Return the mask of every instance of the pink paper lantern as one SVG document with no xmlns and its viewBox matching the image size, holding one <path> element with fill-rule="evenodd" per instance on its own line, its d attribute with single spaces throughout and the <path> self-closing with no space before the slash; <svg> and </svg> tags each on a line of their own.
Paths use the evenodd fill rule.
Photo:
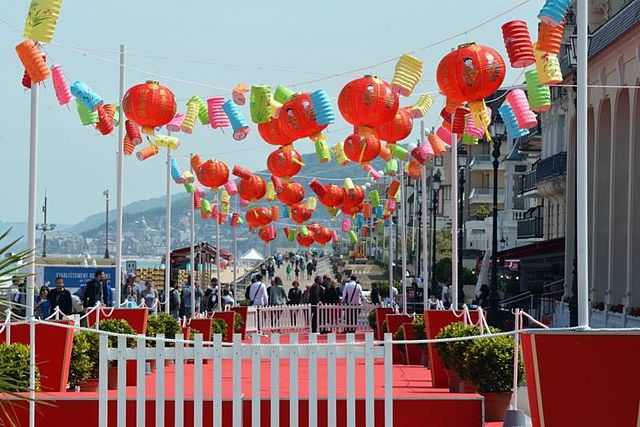
<svg viewBox="0 0 640 427">
<path fill-rule="evenodd" d="M 419 163 L 425 165 L 426 161 L 436 156 L 431 145 L 427 142 L 426 142 L 415 148 L 411 153 L 413 158 L 417 160 Z"/>
<path fill-rule="evenodd" d="M 171 132 L 177 132 L 181 131 L 181 127 L 185 117 L 183 113 L 176 113 L 176 114 L 170 122 L 166 124 L 166 129 Z"/>
<path fill-rule="evenodd" d="M 52 65 L 51 70 L 53 83 L 56 96 L 60 105 L 66 105 L 72 100 L 72 96 L 67 82 L 61 66 L 59 65 Z"/>
<path fill-rule="evenodd" d="M 228 127 L 230 124 L 229 119 L 224 111 L 223 112 L 222 106 L 226 100 L 222 97 L 215 97 L 207 99 L 208 110 L 209 122 L 212 128 L 216 129 L 217 128 Z"/>
<path fill-rule="evenodd" d="M 235 181 L 231 180 L 228 180 L 224 185 L 224 187 L 229 195 L 234 195 L 238 193 L 237 185 L 236 185 Z"/>
<path fill-rule="evenodd" d="M 250 202 L 248 200 L 244 199 L 240 199 L 239 203 L 241 207 L 245 207 L 249 206 Z"/>
<path fill-rule="evenodd" d="M 519 127 L 523 129 L 530 129 L 536 127 L 538 123 L 536 115 L 531 111 L 527 97 L 524 91 L 520 89 L 514 89 L 506 97 L 507 101 L 511 106 L 516 116 Z"/>
<path fill-rule="evenodd" d="M 366 165 L 362 168 L 376 181 L 377 181 L 381 178 L 382 174 L 378 171 L 374 169 L 371 165 Z"/>
<path fill-rule="evenodd" d="M 475 122 L 472 114 L 468 114 L 466 118 L 466 125 L 465 129 L 464 134 L 468 135 L 474 138 L 478 138 L 479 139 L 483 137 L 485 132 L 482 128 L 475 126 Z"/>
<path fill-rule="evenodd" d="M 441 126 L 437 129 L 436 133 L 445 143 L 446 144 L 450 146 L 452 143 L 452 136 L 450 131 L 442 126 Z"/>
<path fill-rule="evenodd" d="M 350 231 L 351 227 L 351 219 L 347 217 L 342 220 L 341 229 L 345 233 Z"/>
<path fill-rule="evenodd" d="M 339 240 L 339 238 L 337 232 L 335 230 L 331 230 L 331 237 L 333 242 L 338 242 Z"/>
</svg>

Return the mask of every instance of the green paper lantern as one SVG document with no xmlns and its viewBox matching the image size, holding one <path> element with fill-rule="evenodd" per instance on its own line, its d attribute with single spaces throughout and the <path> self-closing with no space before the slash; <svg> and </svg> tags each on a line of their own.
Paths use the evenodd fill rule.
<svg viewBox="0 0 640 427">
<path fill-rule="evenodd" d="M 98 111 L 92 111 L 87 108 L 84 104 L 76 98 L 75 100 L 78 114 L 80 118 L 82 125 L 90 125 L 98 123 L 99 119 L 98 115 Z"/>
<path fill-rule="evenodd" d="M 197 114 L 201 124 L 205 125 L 209 124 L 209 119 L 208 108 L 205 102 L 198 95 L 193 95 L 186 104 L 193 103 L 197 104 L 198 108 Z"/>
<path fill-rule="evenodd" d="M 369 197 L 371 202 L 371 206 L 375 208 L 376 207 L 380 206 L 380 198 L 379 194 L 377 190 L 371 190 L 369 193 Z"/>
<path fill-rule="evenodd" d="M 397 144 L 389 144 L 390 146 L 390 152 L 391 150 L 393 156 L 398 159 L 401 160 L 405 160 L 409 154 L 409 151 Z"/>
<path fill-rule="evenodd" d="M 385 175 L 387 175 L 392 176 L 397 174 L 398 170 L 398 163 L 397 159 L 393 158 L 386 162 L 385 165 L 384 171 Z"/>
<path fill-rule="evenodd" d="M 289 232 L 287 236 L 287 240 L 291 242 L 293 242 L 295 239 L 295 230 L 289 230 Z"/>
<path fill-rule="evenodd" d="M 543 85 L 540 82 L 537 70 L 536 69 L 525 72 L 525 77 L 527 88 L 527 94 L 530 107 L 532 111 L 548 111 L 551 106 L 551 95 L 549 86 Z"/>
<path fill-rule="evenodd" d="M 464 145 L 477 145 L 479 142 L 478 138 L 476 138 L 472 136 L 467 134 L 463 134 L 462 141 L 461 143 Z"/>
<path fill-rule="evenodd" d="M 271 108 L 270 103 L 271 91 L 270 86 L 264 85 L 254 85 L 251 87 L 250 98 L 250 106 L 251 120 L 257 124 L 270 122 L 271 118 Z"/>
<path fill-rule="evenodd" d="M 321 163 L 328 163 L 331 159 L 330 150 L 327 143 L 325 139 L 321 138 L 315 142 L 316 155 L 318 159 Z"/>
<path fill-rule="evenodd" d="M 309 235 L 309 231 L 307 227 L 304 225 L 303 224 L 300 228 L 300 234 L 305 237 L 307 237 Z"/>
<path fill-rule="evenodd" d="M 349 240 L 352 242 L 350 243 L 355 243 L 358 241 L 358 237 L 355 231 L 354 230 L 350 230 L 348 234 Z"/>
<path fill-rule="evenodd" d="M 275 91 L 274 96 L 275 101 L 279 102 L 279 103 L 283 104 L 289 100 L 294 94 L 295 92 L 292 90 L 282 85 L 278 85 Z"/>
<path fill-rule="evenodd" d="M 184 187 L 187 193 L 191 194 L 195 192 L 195 185 L 192 183 L 184 183 Z"/>
</svg>

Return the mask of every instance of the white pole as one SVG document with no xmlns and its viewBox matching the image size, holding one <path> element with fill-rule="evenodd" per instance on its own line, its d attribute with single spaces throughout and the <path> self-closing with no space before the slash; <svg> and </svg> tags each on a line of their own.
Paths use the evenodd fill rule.
<svg viewBox="0 0 640 427">
<path fill-rule="evenodd" d="M 422 274 L 421 276 L 423 288 L 423 310 L 427 310 L 428 290 L 428 280 L 429 276 L 428 272 L 429 266 L 429 244 L 428 221 L 429 217 L 428 204 L 428 193 L 431 189 L 427 189 L 427 166 L 425 162 L 422 169 L 421 180 L 421 209 L 422 215 L 421 219 L 422 247 Z M 425 136 L 424 121 L 421 121 L 420 125 L 420 134 L 421 144 L 429 143 L 425 141 Z"/>
<path fill-rule="evenodd" d="M 195 190 L 191 197 L 190 218 L 190 273 L 191 303 L 191 317 L 193 318 L 195 315 L 195 294 L 194 290 L 195 282 L 195 266 L 196 262 L 195 257 L 195 207 L 194 209 L 195 201 Z M 190 164 L 191 166 L 191 160 L 193 156 L 193 153 L 190 153 Z M 194 172 L 192 167 L 190 166 L 190 170 L 193 175 L 193 171 Z"/>
<path fill-rule="evenodd" d="M 169 306 L 168 302 L 170 297 L 171 258 L 170 260 L 171 252 L 171 220 L 172 216 L 171 195 L 171 149 L 167 146 L 166 167 L 166 208 L 165 231 L 165 272 L 164 276 L 165 280 L 164 290 L 165 298 L 165 312 L 169 314 Z"/>
<path fill-rule="evenodd" d="M 26 313 L 30 329 L 30 389 L 29 412 L 29 427 L 35 427 L 35 421 L 35 326 L 33 322 L 34 308 L 35 281 L 36 233 L 36 204 L 37 182 L 38 148 L 38 123 L 39 85 L 33 84 L 31 90 L 30 133 L 30 152 L 29 175 L 28 222 L 28 249 L 31 251 L 28 258 L 29 264 L 29 276 L 27 277 L 26 302 Z"/>
<path fill-rule="evenodd" d="M 394 301 L 393 296 L 393 246 L 394 248 L 393 241 L 393 220 L 391 216 L 389 219 L 389 225 L 388 250 L 389 280 L 389 297 L 392 305 Z"/>
<path fill-rule="evenodd" d="M 221 268 L 220 259 L 220 227 L 219 216 L 214 219 L 216 227 L 216 267 L 217 271 L 218 291 L 218 299 L 217 297 L 218 305 L 218 311 L 222 311 L 222 297 L 220 273 Z M 220 208 L 220 202 L 219 191 L 216 194 L 216 202 L 218 205 L 218 211 Z"/>
<path fill-rule="evenodd" d="M 232 227 L 233 241 L 233 297 L 236 302 L 238 297 L 237 292 L 237 275 L 238 257 L 237 234 L 237 227 Z M 238 198 L 235 198 L 235 212 L 238 208 Z"/>
<path fill-rule="evenodd" d="M 115 258 L 115 302 L 114 307 L 121 303 L 122 277 L 121 265 L 122 259 L 123 223 L 123 161 L 124 123 L 125 119 L 122 110 L 122 102 L 125 90 L 125 45 L 121 43 L 120 50 L 119 104 L 121 112 L 118 127 L 118 148 L 116 157 L 117 161 L 116 171 L 117 177 L 116 212 L 116 227 Z"/>
<path fill-rule="evenodd" d="M 402 290 L 403 312 L 407 313 L 407 289 L 406 282 L 407 260 L 407 249 L 406 208 L 406 204 L 404 176 L 404 162 L 400 162 L 400 167 L 399 176 L 401 184 L 399 191 L 400 191 L 400 230 L 401 252 L 402 259 L 401 264 L 401 280 Z"/>
<path fill-rule="evenodd" d="M 514 356 L 513 379 L 512 402 L 513 410 L 517 410 L 518 390 L 518 379 L 519 353 L 519 331 L 521 327 L 522 316 L 518 307 L 515 311 L 515 322 L 514 329 L 516 332 L 514 336 Z"/>
<path fill-rule="evenodd" d="M 589 327 L 588 244 L 588 178 L 587 145 L 588 75 L 588 0 L 578 0 L 577 21 L 578 34 L 577 39 L 578 44 L 577 51 L 577 108 L 576 112 L 577 134 L 576 148 L 577 152 L 577 184 L 576 188 L 577 206 L 577 278 L 578 326 Z"/>
<path fill-rule="evenodd" d="M 452 298 L 452 305 L 456 310 L 458 307 L 458 171 L 457 152 L 458 138 L 456 134 L 452 132 L 451 161 L 451 169 L 450 173 L 451 177 L 451 216 L 452 228 L 451 232 L 452 242 L 452 255 L 451 259 L 452 265 L 451 290 L 450 290 Z"/>
</svg>

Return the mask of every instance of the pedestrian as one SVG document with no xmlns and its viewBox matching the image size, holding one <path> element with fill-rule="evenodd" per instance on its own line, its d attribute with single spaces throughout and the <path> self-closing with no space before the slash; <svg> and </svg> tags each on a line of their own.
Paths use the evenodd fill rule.
<svg viewBox="0 0 640 427">
<path fill-rule="evenodd" d="M 312 262 L 310 261 L 309 261 L 306 266 L 307 275 L 307 279 L 311 279 L 312 275 L 314 271 L 314 266 Z"/>
<path fill-rule="evenodd" d="M 342 303 L 352 306 L 358 306 L 362 305 L 362 289 L 361 285 L 357 283 L 357 279 L 355 275 L 352 275 L 347 283 L 345 283 L 344 290 L 342 296 Z M 355 332 L 357 326 L 357 322 L 359 311 L 359 309 L 348 309 L 346 320 L 348 326 L 346 330 L 347 333 L 351 332 Z"/>
<path fill-rule="evenodd" d="M 85 309 L 91 309 L 97 304 L 108 305 L 107 303 L 109 298 L 108 293 L 108 287 L 106 284 L 106 276 L 103 270 L 97 270 L 94 274 L 94 278 L 86 283 L 83 302 Z"/>
<path fill-rule="evenodd" d="M 451 299 L 450 288 L 449 284 L 443 284 L 442 287 L 441 300 L 445 308 L 450 308 L 452 301 Z"/>
<path fill-rule="evenodd" d="M 380 304 L 380 295 L 378 286 L 377 282 L 373 282 L 372 284 L 372 288 L 370 296 L 371 302 L 372 304 L 376 304 L 376 305 Z"/>
<path fill-rule="evenodd" d="M 268 265 L 267 270 L 268 274 L 268 278 L 271 279 L 275 277 L 275 267 L 273 262 L 271 261 Z"/>
<path fill-rule="evenodd" d="M 231 294 L 231 290 L 227 287 L 222 289 L 222 298 L 223 310 L 226 310 L 227 307 L 235 305 L 235 301 Z"/>
<path fill-rule="evenodd" d="M 217 278 L 213 277 L 210 282 L 209 286 L 207 288 L 204 293 L 203 304 L 203 310 L 201 311 L 206 311 L 210 313 L 214 311 L 218 304 L 217 297 L 218 299 L 219 286 Z"/>
<path fill-rule="evenodd" d="M 301 304 L 302 300 L 302 293 L 300 289 L 299 288 L 299 283 L 297 280 L 292 282 L 292 286 L 289 290 L 288 295 L 289 305 L 297 305 Z"/>
<path fill-rule="evenodd" d="M 169 312 L 174 318 L 179 319 L 180 317 L 180 306 L 181 304 L 180 293 L 178 289 L 178 284 L 174 281 L 172 284 L 172 288 L 170 292 L 169 299 Z"/>
<path fill-rule="evenodd" d="M 252 306 L 263 306 L 267 305 L 269 301 L 266 289 L 266 286 L 262 283 L 263 277 L 260 273 L 256 277 L 256 281 L 251 285 L 249 293 L 249 298 Z"/>
<path fill-rule="evenodd" d="M 280 277 L 275 277 L 269 289 L 268 288 L 269 305 L 287 305 L 287 298 L 286 294 L 284 290 L 282 281 Z"/>
<path fill-rule="evenodd" d="M 260 268 L 260 273 L 264 278 L 267 274 L 267 269 L 266 262 L 262 264 Z"/>
<path fill-rule="evenodd" d="M 145 288 L 142 292 L 141 299 L 144 300 L 145 304 L 149 309 L 149 314 L 157 314 L 158 310 L 159 302 L 159 296 L 155 284 L 155 282 L 151 280 L 147 280 Z"/>
<path fill-rule="evenodd" d="M 49 292 L 48 298 L 51 303 L 51 309 L 54 310 L 57 308 L 65 315 L 70 316 L 74 313 L 71 294 L 68 290 L 64 288 L 64 279 L 58 275 L 55 280 L 55 288 Z"/>
<path fill-rule="evenodd" d="M 300 269 L 297 263 L 296 262 L 295 271 L 295 276 L 296 280 L 299 280 Z"/>
<path fill-rule="evenodd" d="M 34 315 L 40 319 L 46 319 L 50 314 L 50 309 L 51 305 L 48 299 L 49 289 L 45 284 L 40 288 L 39 295 L 35 299 Z"/>
<path fill-rule="evenodd" d="M 314 333 L 318 332 L 317 317 L 317 306 L 322 300 L 324 292 L 324 289 L 322 285 L 322 280 L 320 276 L 316 276 L 313 285 L 309 288 L 309 304 L 311 304 L 312 326 L 312 332 Z"/>
<path fill-rule="evenodd" d="M 338 304 L 341 298 L 340 297 L 339 290 L 336 285 L 336 282 L 329 279 L 329 283 L 327 285 L 323 294 L 322 303 L 325 304 Z"/>
<path fill-rule="evenodd" d="M 191 295 L 192 291 L 191 286 L 191 276 L 188 276 L 187 281 L 182 287 L 180 298 L 181 302 L 181 317 L 184 316 L 191 318 L 192 316 L 192 310 L 194 314 L 199 312 L 202 294 L 197 284 L 194 284 L 194 291 L 193 289 L 195 303 L 192 308 L 191 301 Z"/>
<path fill-rule="evenodd" d="M 130 285 L 126 285 L 125 291 L 121 297 L 122 301 L 121 306 L 123 306 L 127 308 L 135 308 L 138 306 L 138 302 L 134 293 L 132 284 L 128 284 Z"/>
<path fill-rule="evenodd" d="M 286 267 L 286 276 L 287 280 L 291 280 L 291 277 L 292 267 L 290 263 L 288 263 Z"/>
</svg>

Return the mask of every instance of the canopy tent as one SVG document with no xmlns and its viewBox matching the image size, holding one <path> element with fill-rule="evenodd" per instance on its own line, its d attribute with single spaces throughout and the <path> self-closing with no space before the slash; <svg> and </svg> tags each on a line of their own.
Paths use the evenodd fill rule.
<svg viewBox="0 0 640 427">
<path fill-rule="evenodd" d="M 264 260 L 265 259 L 256 249 L 252 248 L 251 249 L 241 256 L 240 259 L 242 261 L 254 261 L 259 262 Z"/>
</svg>

